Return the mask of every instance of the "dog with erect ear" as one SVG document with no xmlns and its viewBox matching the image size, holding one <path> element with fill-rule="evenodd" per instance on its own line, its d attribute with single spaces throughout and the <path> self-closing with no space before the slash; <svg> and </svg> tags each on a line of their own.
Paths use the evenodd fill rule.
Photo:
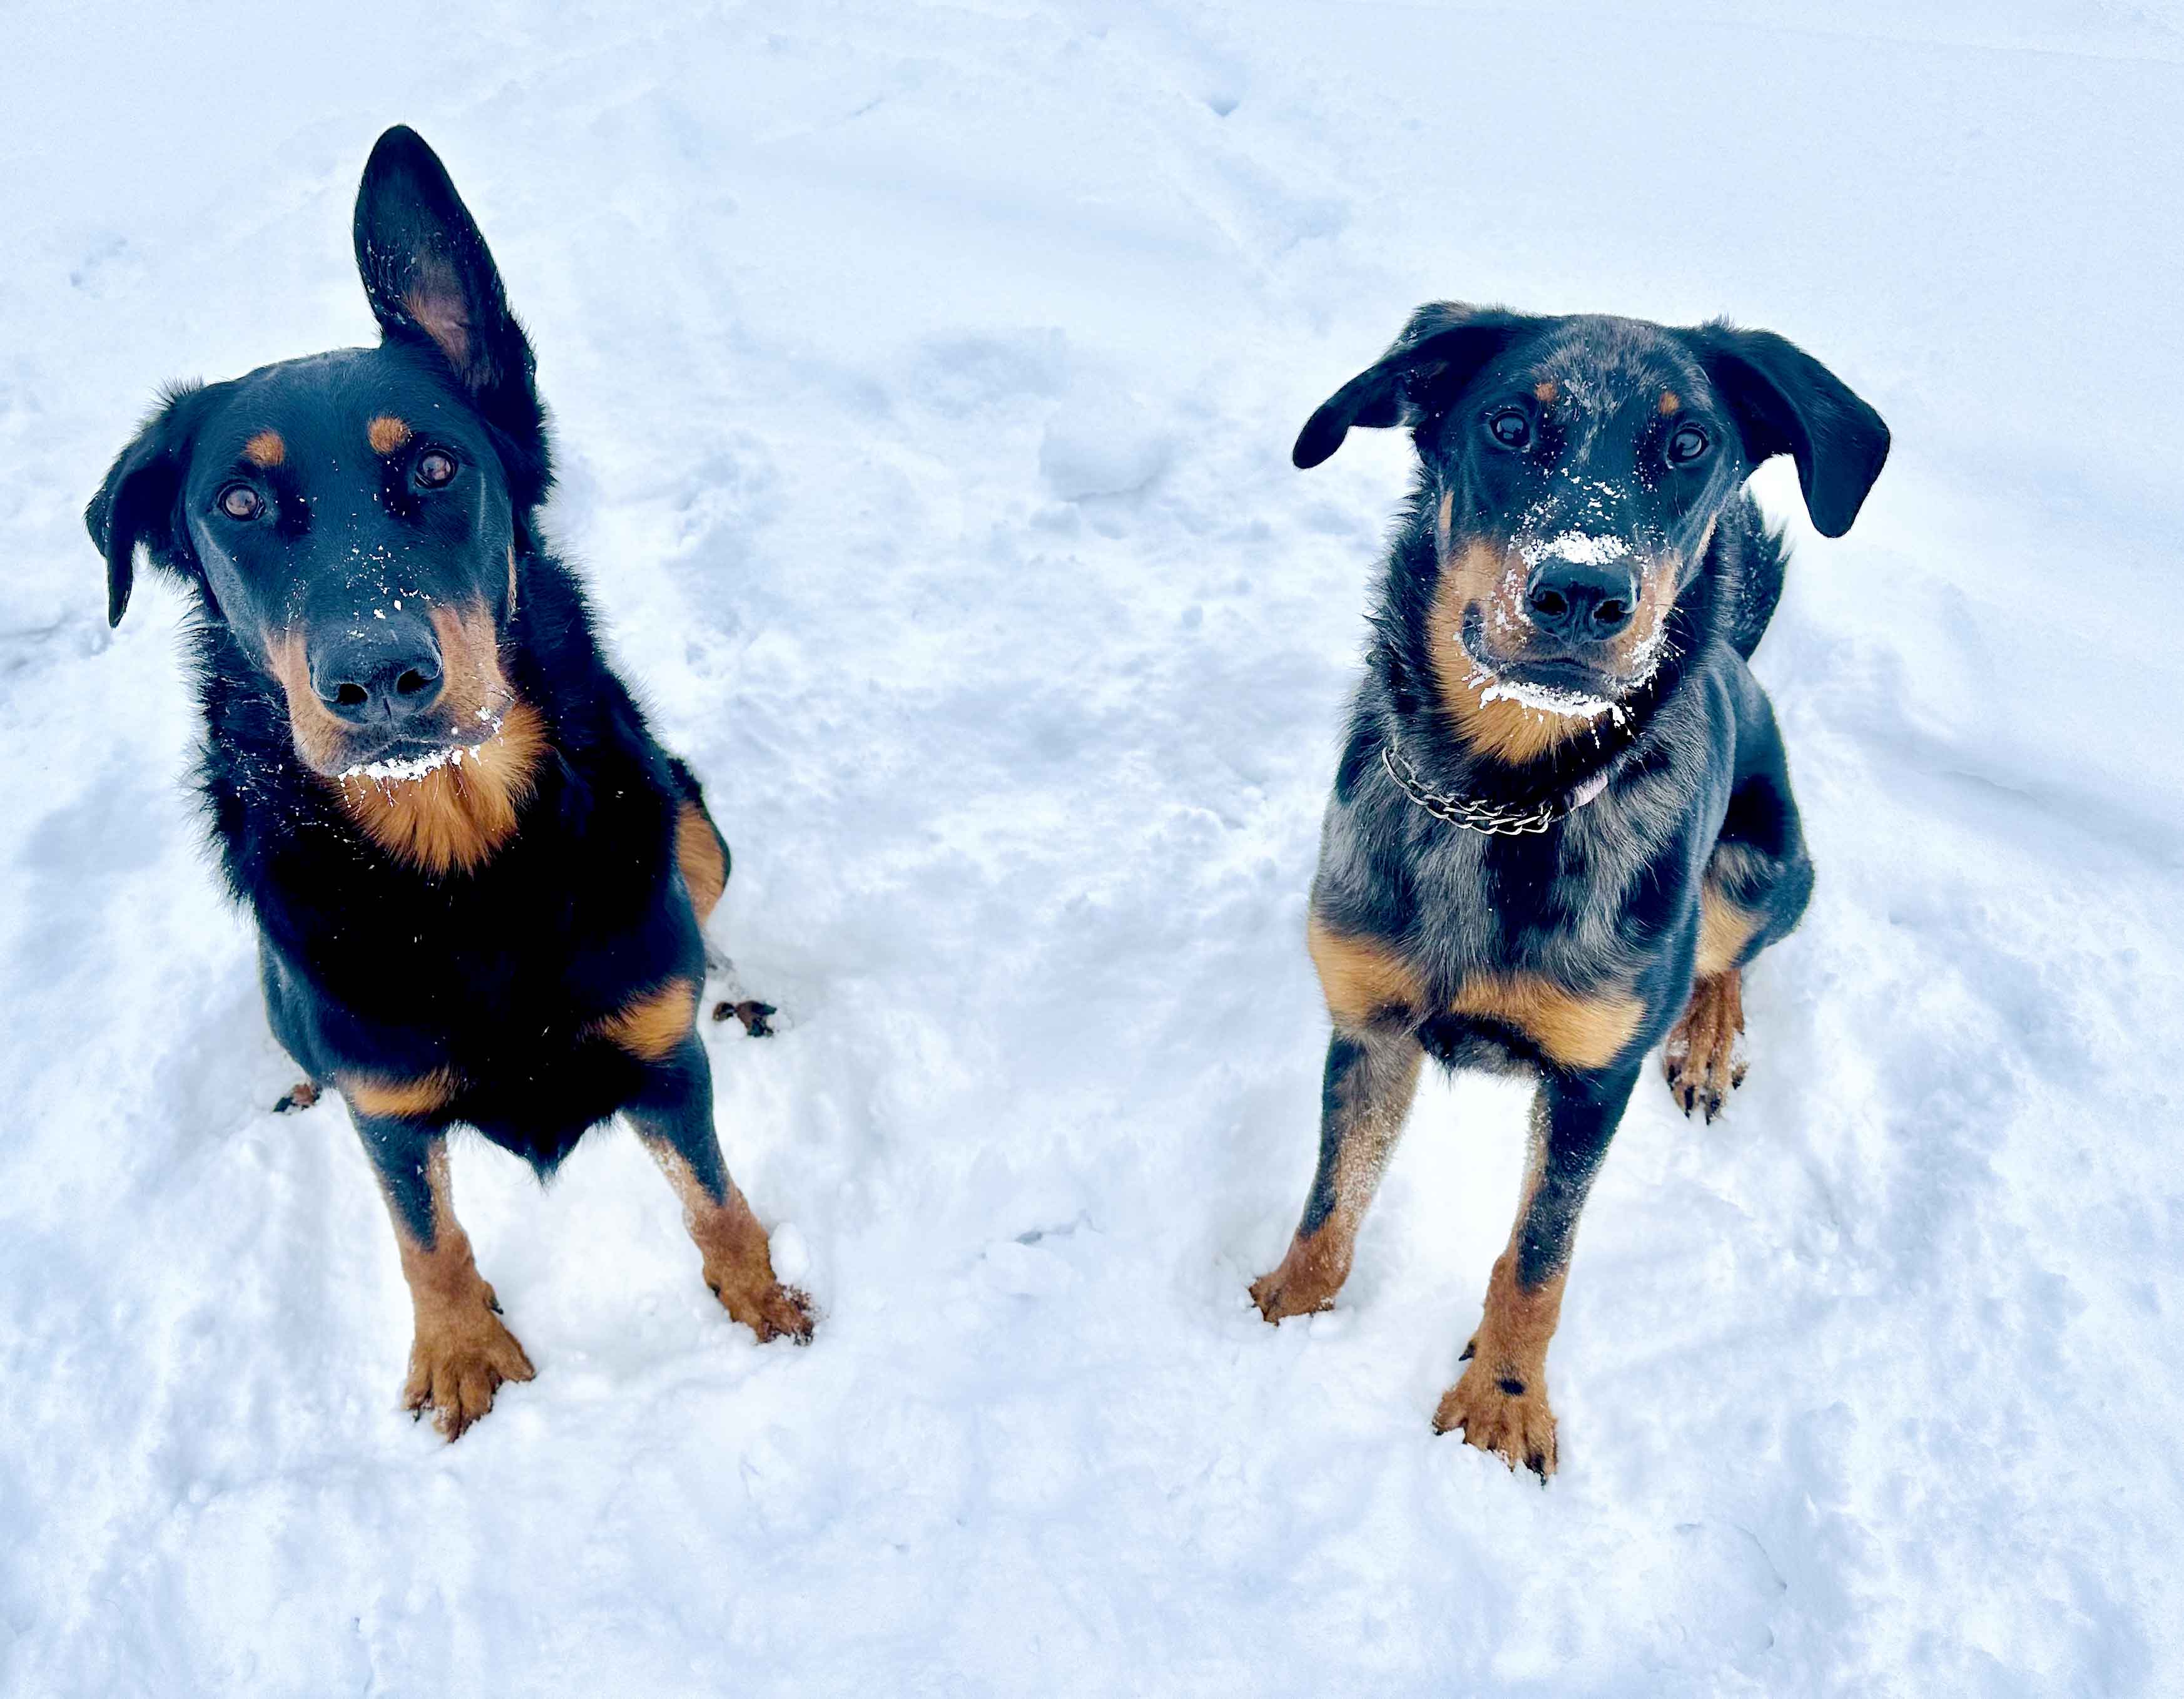
<svg viewBox="0 0 2184 1699">
<path fill-rule="evenodd" d="M 1327 811 L 1307 939 L 1334 1028 L 1324 1063 L 1318 1163 L 1288 1254 L 1251 1291 L 1268 1321 L 1329 1307 L 1351 1269 L 1357 1232 L 1407 1115 L 1423 1061 L 1521 1072 L 1537 1081 L 1529 1168 L 1515 1224 L 1435 1426 L 1548 1477 L 1558 1454 L 1544 1373 L 1580 1209 L 1649 1052 L 1658 1044 L 1674 1101 L 1711 1121 L 1743 1076 L 1742 971 L 1801 919 L 1813 882 L 1773 710 L 1747 664 L 1780 595 L 1786 549 L 1745 488 L 1752 470 L 1776 455 L 1791 455 L 1812 523 L 1827 538 L 1847 532 L 1886 460 L 1890 434 L 1879 416 L 1825 366 L 1779 335 L 1717 322 L 1681 329 L 1613 316 L 1540 316 L 1441 302 L 1418 309 L 1390 350 L 1314 411 L 1293 450 L 1301 469 L 1327 460 L 1353 428 L 1410 428 L 1418 464 L 1388 556 L 1368 657 Z"/>
<path fill-rule="evenodd" d="M 710 1065 L 696 1020 L 708 955 L 700 931 L 729 877 L 729 852 L 689 768 L 662 749 L 601 649 L 581 584 L 542 542 L 537 519 L 553 475 L 532 354 L 483 238 L 436 154 L 400 126 L 381 137 L 365 170 L 354 214 L 355 257 L 382 342 L 272 364 L 228 382 L 175 388 L 115 461 L 86 517 L 107 567 L 110 622 L 129 606 L 137 552 L 195 595 L 191 642 L 206 732 L 200 780 L 227 883 L 258 922 L 263 992 L 272 1030 L 306 1076 L 282 1106 L 305 1107 L 326 1087 L 343 1096 L 386 1196 L 416 1322 L 404 1399 L 453 1439 L 491 1407 L 499 1386 L 533 1374 L 454 1215 L 445 1138 L 466 1126 L 549 1175 L 587 1130 L 619 1113 L 634 1126 L 679 1193 L 707 1282 L 731 1316 L 764 1339 L 810 1339 L 810 1300 L 775 1277 L 766 1232 L 726 1169 L 713 1125 Z M 767 1005 L 722 1005 L 761 1035 Z"/>
</svg>

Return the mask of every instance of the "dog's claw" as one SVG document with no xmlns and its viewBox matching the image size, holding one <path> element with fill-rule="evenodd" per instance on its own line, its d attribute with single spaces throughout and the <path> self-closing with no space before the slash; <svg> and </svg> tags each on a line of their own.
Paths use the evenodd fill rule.
<svg viewBox="0 0 2184 1699">
<path fill-rule="evenodd" d="M 280 1098 L 272 1108 L 275 1114 L 287 1114 L 309 1109 L 316 1103 L 320 1090 L 315 1082 L 307 1080 L 299 1082 Z"/>
<path fill-rule="evenodd" d="M 1729 1094 L 1742 1084 L 1747 1065 L 1736 1053 L 1743 1029 L 1740 972 L 1733 969 L 1697 982 L 1686 1010 L 1670 1033 L 1663 1049 L 1662 1066 L 1674 1098 L 1688 1120 L 1696 1109 L 1708 1125 L 1724 1110 Z"/>
</svg>

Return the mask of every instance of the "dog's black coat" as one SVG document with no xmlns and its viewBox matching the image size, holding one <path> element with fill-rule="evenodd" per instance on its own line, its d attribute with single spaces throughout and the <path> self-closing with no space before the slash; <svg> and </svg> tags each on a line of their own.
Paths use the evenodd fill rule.
<svg viewBox="0 0 2184 1699">
<path fill-rule="evenodd" d="M 428 1250 L 448 1226 L 427 1171 L 443 1128 L 465 1122 L 548 1175 L 589 1127 L 622 1110 L 718 1201 L 732 1193 L 712 1128 L 710 1065 L 695 1028 L 635 1043 L 614 1037 L 614 1018 L 648 995 L 696 997 L 705 952 L 677 838 L 692 810 L 710 834 L 722 882 L 728 856 L 688 768 L 665 752 L 603 654 L 577 578 L 542 544 L 536 517 L 553 478 L 532 355 L 482 239 L 437 158 L 412 131 L 396 128 L 376 147 L 359 190 L 354 231 L 359 266 L 384 336 L 381 345 L 283 362 L 230 382 L 174 391 L 115 463 L 86 518 L 109 568 L 109 617 L 118 623 L 129 599 L 135 548 L 197 593 L 192 650 L 206 728 L 200 779 L 226 881 L 259 922 L 264 997 L 276 1035 L 313 1081 L 342 1085 L 402 1231 Z M 434 868 L 393 852 L 359 823 L 377 799 L 329 768 L 486 741 L 517 704 L 538 752 L 514 789 L 515 822 L 476 865 Z M 505 695 L 476 708 L 478 726 L 362 717 L 332 682 L 397 655 L 408 679 L 452 670 L 450 610 L 467 611 Z M 330 757 L 308 758 L 298 715 L 323 723 Z M 373 1083 L 409 1084 L 401 1112 L 376 1111 Z M 309 694 L 275 664 L 294 633 Z M 426 487 L 424 456 L 438 453 L 457 467 L 444 485 Z M 393 448 L 367 447 L 367 421 Z"/>
<path fill-rule="evenodd" d="M 1419 473 L 1389 552 L 1368 664 L 1334 780 L 1312 902 L 1315 952 L 1336 1025 L 1325 1065 L 1320 1160 L 1289 1260 L 1254 1288 L 1270 1320 L 1332 1300 L 1373 1182 L 1408 1108 L 1418 1049 L 1451 1066 L 1517 1067 L 1541 1082 L 1534 1177 L 1511 1241 L 1511 1307 L 1558 1286 L 1579 1210 L 1647 1053 L 1684 1014 L 1722 996 L 1741 1031 L 1736 972 L 1801 917 L 1813 883 L 1771 707 L 1747 665 L 1781 594 L 1785 550 L 1743 487 L 1751 469 L 1777 453 L 1792 454 L 1815 526 L 1830 536 L 1847 530 L 1886 456 L 1887 429 L 1837 378 L 1781 338 L 1718 324 L 1682 330 L 1607 317 L 1548 318 L 1440 303 L 1420 310 L 1388 354 L 1315 411 L 1295 447 L 1300 467 L 1325 460 L 1352 425 L 1412 428 Z M 1542 1398 L 1529 1434 L 1482 1405 L 1478 1381 L 1537 1382 L 1539 1361 L 1481 1366 L 1444 1400 L 1440 1426 L 1478 1425 L 1477 1442 L 1551 1471 L 1553 1429 Z M 1464 830 L 1424 809 L 1388 770 L 1393 746 L 1431 793 L 1514 807 L 1602 786 L 1541 832 L 1502 836 Z M 1573 734 L 1500 736 L 1481 692 L 1513 679 L 1607 704 Z M 1618 673 L 1606 657 L 1636 608 L 1659 615 L 1644 664 Z M 1572 586 L 1613 617 L 1607 634 L 1553 624 Z M 1721 1078 L 1684 1079 L 1670 1074 L 1686 1107 L 1719 1108 Z M 1702 919 L 1717 928 L 1719 959 L 1701 963 Z"/>
</svg>

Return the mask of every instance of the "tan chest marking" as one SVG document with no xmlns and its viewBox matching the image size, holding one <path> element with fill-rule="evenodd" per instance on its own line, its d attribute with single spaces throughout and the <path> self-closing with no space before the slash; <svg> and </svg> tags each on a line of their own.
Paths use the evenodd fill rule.
<svg viewBox="0 0 2184 1699">
<path fill-rule="evenodd" d="M 384 784 L 367 778 L 337 780 L 345 812 L 375 843 L 400 861 L 433 876 L 478 869 L 515 834 L 520 808 L 532 794 L 537 767 L 547 745 L 543 721 L 529 704 L 518 701 L 506 707 L 498 733 L 455 761 L 414 780 Z"/>
<path fill-rule="evenodd" d="M 1307 943 L 1331 1016 L 1338 1026 L 1358 1031 L 1390 1014 L 1412 1015 L 1423 1011 L 1423 981 L 1393 947 L 1379 941 L 1339 933 L 1328 927 L 1315 913 L 1307 921 Z"/>
<path fill-rule="evenodd" d="M 1519 974 L 1474 975 L 1463 981 L 1451 1005 L 1451 1012 L 1499 1020 L 1525 1034 L 1549 1058 L 1563 1066 L 1586 1069 L 1603 1067 L 1629 1042 L 1643 1017 L 1643 1003 L 1635 997 L 1611 987 L 1588 992 L 1574 992 L 1538 975 Z"/>
<path fill-rule="evenodd" d="M 694 1025 L 699 987 L 694 981 L 678 976 L 634 998 L 621 1009 L 592 1024 L 587 1031 L 641 1060 L 663 1060 L 677 1048 Z"/>
<path fill-rule="evenodd" d="M 717 836 L 701 808 L 695 802 L 684 802 L 678 811 L 675 849 L 677 859 L 692 899 L 694 912 L 700 926 L 706 921 L 722 894 L 726 880 L 726 869 Z"/>
<path fill-rule="evenodd" d="M 460 1087 L 460 1080 L 453 1070 L 444 1067 L 413 1079 L 396 1079 L 376 1076 L 343 1074 L 336 1081 L 345 1100 L 356 1113 L 380 1117 L 412 1119 L 434 1115 L 451 1102 Z"/>
</svg>

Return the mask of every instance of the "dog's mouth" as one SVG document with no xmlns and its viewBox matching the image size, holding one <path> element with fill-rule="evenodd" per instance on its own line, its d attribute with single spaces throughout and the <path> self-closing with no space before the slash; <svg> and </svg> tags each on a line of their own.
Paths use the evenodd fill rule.
<svg viewBox="0 0 2184 1699">
<path fill-rule="evenodd" d="M 1660 662 L 1662 646 L 1658 640 L 1641 646 L 1630 670 L 1603 667 L 1574 652 L 1493 656 L 1485 637 L 1484 618 L 1475 603 L 1466 611 L 1456 640 L 1471 670 L 1464 683 L 1477 691 L 1481 707 L 1500 701 L 1511 701 L 1534 711 L 1587 720 L 1606 715 L 1620 718 L 1623 701 L 1650 682 Z"/>
<path fill-rule="evenodd" d="M 451 714 L 430 729 L 410 727 L 367 743 L 353 736 L 336 761 L 320 768 L 326 775 L 344 782 L 362 781 L 386 786 L 411 783 L 447 768 L 459 768 L 466 761 L 476 759 L 501 733 L 508 703 L 474 709 L 475 724 L 459 724 Z"/>
</svg>

